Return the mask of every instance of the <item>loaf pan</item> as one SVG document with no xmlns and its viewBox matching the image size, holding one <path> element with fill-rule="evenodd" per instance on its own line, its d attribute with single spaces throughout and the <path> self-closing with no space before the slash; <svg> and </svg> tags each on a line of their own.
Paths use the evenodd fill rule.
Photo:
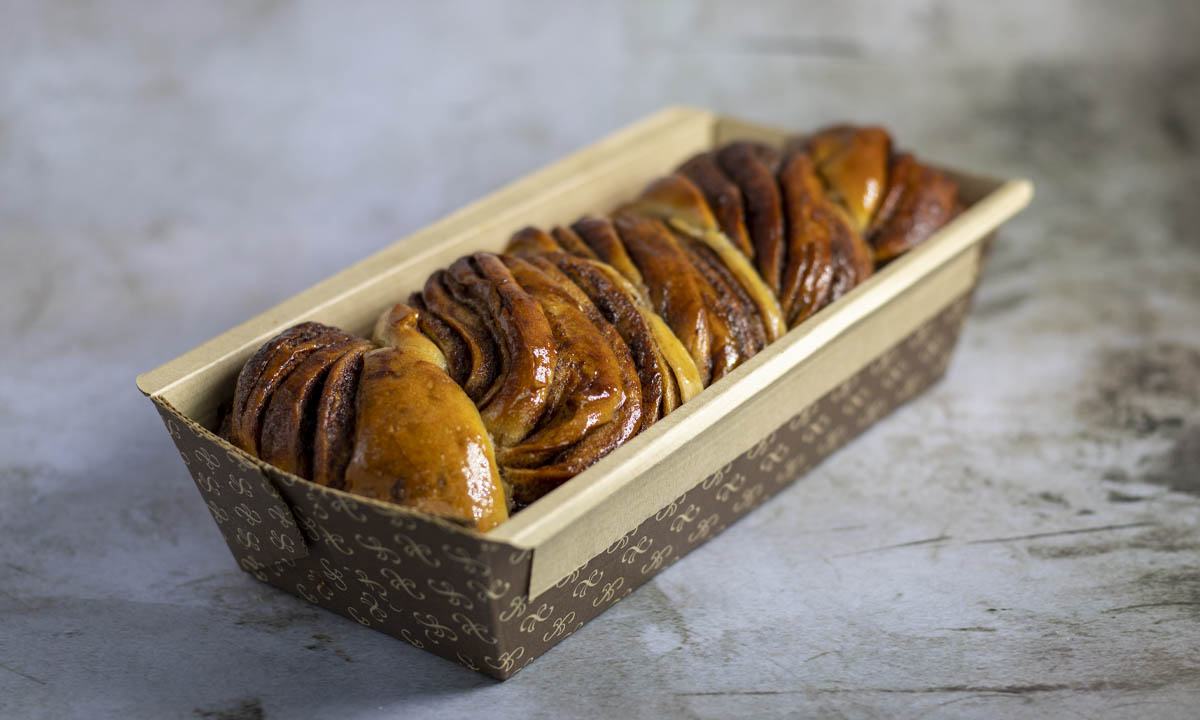
<svg viewBox="0 0 1200 720">
<path fill-rule="evenodd" d="M 1030 202 L 1033 187 L 1027 180 L 996 180 L 944 169 L 959 181 L 966 210 L 927 241 L 901 257 L 601 461 L 485 535 L 411 510 L 323 487 L 278 470 L 235 448 L 213 433 L 219 405 L 230 397 L 239 368 L 264 341 L 297 322 L 313 320 L 366 335 L 379 312 L 421 286 L 430 273 L 475 250 L 501 251 L 511 233 L 523 226 L 566 224 L 583 214 L 614 208 L 691 155 L 733 139 L 752 138 L 778 142 L 785 132 L 692 108 L 669 108 L 495 192 L 137 379 L 138 388 L 153 402 L 239 566 L 259 580 L 492 677 L 506 679 L 644 583 L 803 475 L 807 470 L 939 378 L 946 368 L 977 282 L 985 247 L 996 228 Z"/>
</svg>

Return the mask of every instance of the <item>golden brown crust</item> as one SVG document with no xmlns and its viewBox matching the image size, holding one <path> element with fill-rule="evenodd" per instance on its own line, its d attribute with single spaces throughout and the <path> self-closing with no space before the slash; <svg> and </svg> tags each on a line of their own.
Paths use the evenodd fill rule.
<svg viewBox="0 0 1200 720">
<path fill-rule="evenodd" d="M 557 252 L 563 250 L 555 238 L 541 229 L 533 226 L 528 226 L 518 231 L 511 236 L 505 251 L 506 253 L 522 257 L 533 256 L 546 252 Z"/>
<path fill-rule="evenodd" d="M 830 215 L 834 218 L 832 242 L 834 275 L 830 293 L 829 302 L 836 300 L 867 279 L 873 272 L 874 264 L 870 247 L 862 237 L 852 226 L 848 217 L 840 207 L 830 206 L 832 211 Z"/>
<path fill-rule="evenodd" d="M 739 252 L 721 231 L 703 194 L 688 178 L 678 172 L 651 182 L 638 198 L 622 207 L 618 213 L 639 215 L 660 220 L 674 231 L 681 232 L 705 245 L 717 259 L 721 277 L 732 278 L 739 298 L 749 296 L 754 304 L 745 311 L 756 318 L 769 338 L 774 339 L 782 335 L 786 330 L 782 311 L 774 294 L 747 258 Z"/>
<path fill-rule="evenodd" d="M 450 367 L 455 370 L 454 378 L 473 400 L 478 401 L 493 385 L 499 372 L 499 352 L 493 335 L 488 329 L 485 317 L 455 295 L 463 290 L 455 284 L 445 270 L 438 270 L 427 279 L 421 297 L 423 306 L 429 311 L 431 321 L 435 319 L 448 328 L 459 337 L 462 343 L 461 348 L 452 347 L 448 338 L 441 338 L 448 343 L 442 351 L 455 360 Z"/>
<path fill-rule="evenodd" d="M 340 489 L 345 487 L 345 471 L 353 451 L 355 424 L 355 402 L 367 347 L 345 353 L 330 367 L 320 395 L 315 416 L 313 438 L 312 480 L 318 484 Z"/>
<path fill-rule="evenodd" d="M 583 292 L 555 267 L 543 258 L 529 260 L 505 255 L 504 261 L 521 287 L 541 303 L 554 334 L 557 350 L 557 360 L 549 401 L 536 431 L 516 446 L 502 447 L 500 453 L 502 465 L 522 466 L 539 465 L 578 442 L 591 430 L 632 412 L 640 419 L 640 408 L 625 408 L 630 389 L 625 386 L 636 379 L 628 349 Z M 640 405 L 640 392 L 636 400 Z"/>
<path fill-rule="evenodd" d="M 695 155 L 679 167 L 678 172 L 690 179 L 702 192 L 722 230 L 732 243 L 752 261 L 755 256 L 755 251 L 746 227 L 744 201 L 741 192 L 736 183 L 729 179 L 722 170 L 713 152 L 706 152 Z"/>
<path fill-rule="evenodd" d="M 746 142 L 733 142 L 718 150 L 717 159 L 725 173 L 738 185 L 744 200 L 748 231 L 755 249 L 755 259 L 760 273 L 767 285 L 778 298 L 780 290 L 785 253 L 782 202 L 773 169 L 778 163 L 771 149 L 758 143 Z"/>
<path fill-rule="evenodd" d="M 608 264 L 597 261 L 593 265 L 619 288 L 634 304 L 645 320 L 654 338 L 657 351 L 670 370 L 665 376 L 666 382 L 664 389 L 663 415 L 669 414 L 681 404 L 687 402 L 703 389 L 703 382 L 698 368 L 685 347 L 666 322 L 635 289 L 629 281 Z"/>
<path fill-rule="evenodd" d="M 634 436 L 642 425 L 642 399 L 641 380 L 632 353 L 620 334 L 577 284 L 547 258 L 539 258 L 534 261 L 537 267 L 559 287 L 564 289 L 569 296 L 611 350 L 620 374 L 620 386 L 624 399 L 611 420 L 589 432 L 582 441 L 555 459 L 558 467 L 577 467 L 580 472 Z M 592 389 L 588 388 L 587 394 L 594 397 Z"/>
<path fill-rule="evenodd" d="M 470 372 L 470 353 L 462 336 L 428 309 L 420 293 L 412 293 L 407 300 L 408 305 L 418 311 L 420 331 L 436 343 L 444 358 L 447 365 L 447 371 L 454 380 L 461 385 L 464 384 Z"/>
<path fill-rule="evenodd" d="M 833 226 L 834 220 L 823 196 L 823 190 L 813 168 L 811 160 L 806 153 L 798 152 L 789 157 L 780 170 L 779 179 L 785 209 L 788 243 L 787 262 L 781 284 L 781 302 L 791 328 L 806 319 L 827 303 L 833 281 Z"/>
<path fill-rule="evenodd" d="M 499 370 L 492 385 L 477 400 L 484 422 L 498 445 L 508 446 L 517 443 L 533 430 L 545 409 L 557 359 L 557 352 L 552 331 L 541 305 L 520 287 L 498 255 L 480 252 L 460 259 L 451 265 L 448 273 L 460 290 L 457 294 L 471 303 L 474 310 L 487 320 L 487 326 L 499 351 Z"/>
<path fill-rule="evenodd" d="M 561 283 L 565 290 L 577 290 L 584 295 L 580 305 L 594 304 L 607 320 L 617 325 L 618 333 L 634 357 L 642 382 L 642 418 L 637 430 L 654 422 L 663 413 L 678 406 L 678 389 L 668 365 L 658 348 L 641 309 L 647 303 L 630 281 L 598 257 L 573 229 L 557 227 L 549 235 L 538 228 L 526 227 L 510 238 L 507 253 L 528 260 Z M 600 247 L 629 261 L 631 275 L 642 278 L 609 221 L 586 217 L 576 223 Z"/>
<path fill-rule="evenodd" d="M 635 216 L 620 216 L 613 222 L 621 241 L 643 276 L 649 289 L 652 307 L 667 323 L 691 356 L 704 384 L 708 384 L 712 376 L 711 337 L 708 314 L 697 278 L 689 259 L 679 246 L 672 234 L 661 222 Z"/>
<path fill-rule="evenodd" d="M 524 481 L 530 473 L 511 475 L 509 468 L 535 469 L 545 474 L 578 473 L 633 435 L 641 422 L 640 384 L 629 350 L 614 328 L 606 321 L 580 288 L 545 258 L 525 259 L 508 256 L 502 258 L 520 285 L 541 303 L 554 333 L 558 351 L 550 402 L 537 430 L 518 445 L 499 448 L 498 456 L 517 502 L 531 502 L 546 491 L 540 484 L 534 489 Z"/>
<path fill-rule="evenodd" d="M 617 215 L 637 215 L 660 220 L 696 236 L 709 232 L 720 232 L 719 225 L 701 191 L 685 176 L 675 173 L 657 178 L 649 183 L 638 197 L 617 210 Z"/>
<path fill-rule="evenodd" d="M 697 258 L 689 238 L 676 236 L 676 241 L 689 262 L 695 275 L 695 283 L 700 293 L 707 320 L 710 342 L 711 373 L 707 384 L 717 381 L 745 359 L 738 337 L 733 327 L 735 323 L 733 316 L 737 313 L 737 308 L 727 300 L 714 284 L 719 282 L 704 261 Z"/>
<path fill-rule="evenodd" d="M 670 370 L 658 349 L 650 326 L 633 300 L 596 265 L 597 261 L 591 261 L 563 253 L 547 254 L 546 259 L 554 264 L 585 292 L 600 313 L 616 330 L 629 351 L 639 376 L 642 404 L 641 421 L 637 430 L 644 429 L 662 416 L 662 404 Z"/>
<path fill-rule="evenodd" d="M 434 342 L 420 331 L 420 312 L 414 307 L 401 302 L 381 312 L 373 329 L 372 339 L 378 346 L 403 348 L 410 359 L 427 362 L 446 372 L 447 368 L 446 359 Z"/>
<path fill-rule="evenodd" d="M 574 230 L 560 226 L 552 229 L 552 236 L 561 248 L 565 252 L 584 258 L 593 259 L 599 259 L 598 255 L 582 239 Z"/>
<path fill-rule="evenodd" d="M 590 292 L 598 290 L 597 282 L 602 282 L 617 292 L 635 307 L 643 326 L 649 327 L 654 343 L 654 354 L 658 365 L 663 368 L 661 388 L 653 381 L 642 389 L 644 396 L 650 399 L 651 405 L 644 404 L 642 424 L 647 425 L 677 407 L 686 398 L 694 396 L 699 387 L 698 373 L 694 361 L 684 352 L 676 335 L 652 309 L 641 272 L 624 246 L 611 220 L 605 218 L 585 216 L 572 225 L 572 229 L 557 228 L 550 234 L 532 226 L 522 229 L 510 238 L 506 253 L 529 259 L 561 253 L 570 258 L 576 258 L 588 264 L 589 274 L 597 274 L 601 279 L 592 283 Z M 610 259 L 625 268 L 622 273 L 604 259 Z M 589 295 L 590 301 L 599 304 L 599 296 Z M 578 275 L 571 279 L 583 281 Z"/>
<path fill-rule="evenodd" d="M 688 237 L 687 241 L 693 261 L 716 291 L 723 302 L 722 307 L 729 306 L 729 320 L 738 340 L 740 352 L 747 358 L 755 354 L 765 347 L 768 342 L 764 322 L 754 301 L 721 257 L 711 246 L 700 240 Z"/>
<path fill-rule="evenodd" d="M 366 340 L 351 340 L 324 347 L 314 351 L 301 361 L 271 395 L 263 416 L 259 456 L 265 461 L 283 470 L 307 479 L 311 479 L 313 443 L 318 401 L 330 368 L 346 353 L 371 347 Z"/>
<path fill-rule="evenodd" d="M 677 241 L 689 259 L 698 277 L 697 283 L 700 288 L 708 312 L 713 363 L 712 377 L 709 383 L 719 380 L 759 350 L 753 338 L 752 322 L 753 305 L 748 309 L 741 302 L 727 273 L 722 273 L 724 267 L 705 245 L 685 235 L 677 234 Z"/>
<path fill-rule="evenodd" d="M 650 295 L 642 274 L 624 246 L 612 221 L 607 218 L 586 216 L 573 223 L 572 229 L 594 252 L 596 257 L 616 269 L 631 283 L 645 301 L 649 302 Z"/>
<path fill-rule="evenodd" d="M 292 370 L 310 354 L 323 347 L 350 339 L 349 335 L 335 328 L 308 321 L 290 328 L 264 344 L 246 364 L 239 375 L 236 385 L 231 421 L 231 440 L 236 447 L 258 455 L 263 416 L 271 396 Z"/>
<path fill-rule="evenodd" d="M 738 252 L 723 234 L 710 232 L 694 238 L 707 247 L 736 284 L 738 293 L 749 299 L 753 306 L 752 313 L 763 328 L 767 342 L 771 342 L 780 337 L 786 332 L 786 324 L 782 308 L 774 292 L 768 287 L 749 260 Z"/>
<path fill-rule="evenodd" d="M 863 233 L 872 219 L 888 185 L 888 169 L 891 146 L 890 136 L 883 128 L 836 125 L 821 130 L 808 137 L 790 141 L 789 147 L 801 146 L 811 157 L 815 168 L 825 184 L 830 199 L 839 204 L 847 211 L 852 225 L 857 232 Z"/>
<path fill-rule="evenodd" d="M 616 210 L 618 215 L 644 217 L 662 222 L 674 237 L 679 248 L 688 259 L 695 273 L 694 281 L 700 292 L 708 318 L 712 364 L 711 382 L 722 377 L 743 361 L 752 352 L 747 335 L 749 320 L 746 316 L 747 310 L 757 316 L 757 309 L 743 307 L 738 296 L 728 284 L 727 272 L 721 273 L 712 263 L 709 255 L 701 255 L 694 237 L 703 237 L 710 233 L 719 233 L 718 225 L 700 191 L 683 175 L 673 174 L 653 180 L 636 199 Z M 719 258 L 715 264 L 724 267 Z"/>
<path fill-rule="evenodd" d="M 478 412 L 465 393 L 441 368 L 402 346 L 375 349 L 365 354 L 356 403 L 356 428 L 353 452 L 345 473 L 345 490 L 367 497 L 394 502 L 461 522 L 485 532 L 507 519 L 507 507 L 490 440 Z"/>
<path fill-rule="evenodd" d="M 958 207 L 957 184 L 939 170 L 921 164 L 907 153 L 896 158 L 891 169 L 891 181 L 877 214 L 867 232 L 874 249 L 875 261 L 884 262 L 905 252 L 926 239 L 954 216 Z"/>
</svg>

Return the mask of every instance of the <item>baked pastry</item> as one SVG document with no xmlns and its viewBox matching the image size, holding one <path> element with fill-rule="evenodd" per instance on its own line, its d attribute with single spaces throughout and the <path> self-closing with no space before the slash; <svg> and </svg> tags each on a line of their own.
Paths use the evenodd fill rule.
<svg viewBox="0 0 1200 720">
<path fill-rule="evenodd" d="M 569 226 L 519 229 L 502 254 L 478 252 L 430 275 L 421 289 L 382 313 L 370 341 L 311 321 L 290 328 L 263 345 L 241 369 L 226 428 L 231 443 L 290 473 L 330 487 L 407 506 L 486 531 L 581 472 L 747 361 L 769 344 L 865 280 L 874 270 L 929 237 L 958 211 L 957 186 L 945 174 L 895 150 L 883 128 L 840 125 L 790 139 L 780 148 L 749 141 L 734 142 L 694 156 L 607 216 L 585 216 Z"/>
<path fill-rule="evenodd" d="M 269 340 L 241 370 L 235 392 L 229 439 L 234 445 L 300 477 L 374 499 L 398 503 L 487 530 L 508 518 L 508 508 L 490 437 L 473 402 L 446 372 L 446 360 L 437 346 L 418 330 L 419 311 L 399 304 L 382 315 L 376 328 L 376 344 L 317 323 L 300 324 Z"/>
<path fill-rule="evenodd" d="M 792 153 L 779 172 L 779 182 L 784 203 L 787 232 L 787 256 L 780 289 L 782 308 L 790 327 L 806 319 L 829 302 L 834 275 L 833 237 L 838 220 L 824 198 L 824 190 L 816 175 L 812 160 L 807 153 Z"/>
<path fill-rule="evenodd" d="M 884 262 L 901 254 L 926 239 L 961 210 L 957 197 L 957 185 L 941 171 L 921 164 L 911 154 L 902 154 L 892 164 L 887 190 L 867 231 L 875 252 L 876 262 Z"/>
<path fill-rule="evenodd" d="M 860 233 L 865 232 L 881 201 L 888 182 L 891 148 L 891 139 L 886 130 L 878 127 L 858 127 L 847 125 L 838 125 L 821 130 L 807 138 L 795 138 L 789 145 L 811 157 L 813 165 L 835 202 L 845 209 L 855 229 Z"/>
<path fill-rule="evenodd" d="M 706 247 L 703 256 L 714 257 L 715 265 L 733 278 L 733 285 L 742 303 L 751 314 L 752 321 L 761 332 L 766 342 L 772 342 L 786 332 L 782 311 L 776 296 L 766 284 L 746 255 L 722 229 L 700 188 L 681 172 L 658 179 L 649 185 L 636 200 L 622 208 L 622 212 L 640 214 L 660 220 Z M 731 189 L 741 197 L 735 185 Z"/>
<path fill-rule="evenodd" d="M 344 488 L 352 493 L 403 504 L 424 511 L 465 522 L 485 531 L 508 519 L 508 509 L 490 436 L 474 403 L 447 374 L 445 358 L 438 347 L 419 331 L 419 311 L 400 303 L 380 316 L 374 338 L 382 347 L 366 352 L 357 390 L 353 450 L 344 475 Z"/>
<path fill-rule="evenodd" d="M 873 247 L 875 263 L 886 262 L 925 240 L 962 209 L 957 199 L 958 185 L 941 171 L 920 163 L 909 153 L 895 153 L 889 134 L 883 128 L 835 125 L 810 135 L 791 138 L 784 144 L 787 151 L 809 155 L 835 206 L 845 211 L 852 226 Z"/>
<path fill-rule="evenodd" d="M 759 272 L 770 289 L 778 296 L 785 255 L 784 245 L 783 204 L 775 174 L 781 162 L 780 152 L 761 143 L 747 142 L 733 142 L 716 151 L 717 164 L 739 188 L 744 199 L 746 223 Z"/>
</svg>

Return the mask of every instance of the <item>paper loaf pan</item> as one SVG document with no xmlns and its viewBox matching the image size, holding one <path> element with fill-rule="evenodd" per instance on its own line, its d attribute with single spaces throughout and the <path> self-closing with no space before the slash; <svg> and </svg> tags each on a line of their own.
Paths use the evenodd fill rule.
<svg viewBox="0 0 1200 720">
<path fill-rule="evenodd" d="M 487 197 L 137 379 L 139 387 L 154 403 L 240 567 L 269 584 L 490 676 L 506 679 L 621 598 L 773 495 L 880 418 L 930 385 L 946 368 L 976 283 L 985 242 L 995 228 L 1027 204 L 1033 193 L 1027 180 L 1002 182 L 955 173 L 968 208 L 933 237 L 888 266 L 577 477 L 485 535 L 413 511 L 329 489 L 277 470 L 228 444 L 212 433 L 218 405 L 230 396 L 241 364 L 266 340 L 299 321 L 314 320 L 366 334 L 379 312 L 420 286 L 431 272 L 472 251 L 502 249 L 511 233 L 524 225 L 566 224 L 583 214 L 613 208 L 696 152 L 739 137 L 779 141 L 784 133 L 695 109 L 670 107 Z"/>
</svg>

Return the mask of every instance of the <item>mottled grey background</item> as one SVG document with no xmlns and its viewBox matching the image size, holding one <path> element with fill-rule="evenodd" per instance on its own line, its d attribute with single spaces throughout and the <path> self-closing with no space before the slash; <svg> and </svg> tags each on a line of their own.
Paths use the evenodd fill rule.
<svg viewBox="0 0 1200 720">
<path fill-rule="evenodd" d="M 0 717 L 343 718 L 468 714 L 489 718 L 683 716 L 1195 717 L 1200 701 L 1200 116 L 1200 5 L 1194 2 L 1092 2 L 566 3 L 0 2 L 0 564 Z M 133 378 L 504 182 L 669 103 L 690 103 L 798 129 L 842 119 L 886 122 L 904 145 L 961 167 L 1034 179 L 1038 198 L 998 242 L 960 349 L 944 382 L 502 686 L 259 584 L 236 569 L 150 404 L 135 391 Z"/>
</svg>

